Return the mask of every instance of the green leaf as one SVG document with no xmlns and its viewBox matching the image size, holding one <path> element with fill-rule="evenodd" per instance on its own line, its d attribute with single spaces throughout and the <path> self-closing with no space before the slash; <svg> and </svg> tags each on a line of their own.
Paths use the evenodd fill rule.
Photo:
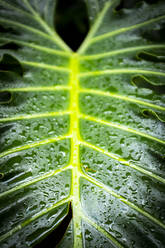
<svg viewBox="0 0 165 248">
<path fill-rule="evenodd" d="M 156 4 L 141 3 L 131 9 L 114 10 L 120 1 L 86 1 L 88 7 L 92 25 L 88 35 L 78 51 L 74 54 L 53 29 L 54 12 L 56 1 L 52 0 L 0 0 L 0 26 L 2 26 L 0 38 L 0 100 L 1 160 L 0 173 L 1 189 L 0 198 L 1 204 L 0 217 L 1 221 L 0 232 L 0 248 L 18 248 L 31 247 L 38 243 L 59 226 L 67 215 L 71 204 L 73 217 L 63 238 L 58 247 L 108 247 L 164 248 L 165 232 L 165 166 L 165 97 L 164 93 L 165 85 L 165 39 L 163 35 L 165 24 L 165 1 L 160 1 Z"/>
</svg>

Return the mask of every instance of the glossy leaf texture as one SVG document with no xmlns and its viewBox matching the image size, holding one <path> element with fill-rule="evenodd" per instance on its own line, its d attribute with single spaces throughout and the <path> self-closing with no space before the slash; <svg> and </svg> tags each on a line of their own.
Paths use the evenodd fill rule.
<svg viewBox="0 0 165 248">
<path fill-rule="evenodd" d="M 0 127 L 1 133 L 0 160 L 0 203 L 1 207 L 0 214 L 0 248 L 18 248 L 33 247 L 59 226 L 67 215 L 71 204 L 73 218 L 67 230 L 58 247 L 83 247 L 110 248 L 115 247 L 142 248 L 163 248 L 165 233 L 165 118 L 165 39 L 164 35 L 165 25 L 165 1 L 160 1 L 156 4 L 148 4 L 143 2 L 131 9 L 123 9 L 116 11 L 119 1 L 101 1 L 86 0 L 92 25 L 88 35 L 78 51 L 74 54 L 54 31 L 53 23 L 56 0 L 0 0 L 0 52 L 1 56 L 0 67 Z"/>
</svg>

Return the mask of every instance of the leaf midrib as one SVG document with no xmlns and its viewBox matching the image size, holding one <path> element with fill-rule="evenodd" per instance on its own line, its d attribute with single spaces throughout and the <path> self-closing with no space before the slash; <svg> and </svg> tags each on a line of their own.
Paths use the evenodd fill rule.
<svg viewBox="0 0 165 248">
<path fill-rule="evenodd" d="M 78 79 L 79 69 L 79 62 L 77 54 L 76 54 L 72 56 L 70 63 L 70 68 L 71 72 L 70 77 L 70 88 L 71 86 L 70 95 L 70 110 L 71 114 L 70 119 L 70 133 L 72 137 L 71 140 L 71 154 L 70 163 L 71 163 L 73 167 L 72 172 L 72 184 L 71 189 L 72 203 L 73 217 L 74 221 L 73 225 L 74 235 L 74 247 L 76 248 L 77 247 L 82 248 L 82 243 L 81 222 L 81 210 L 79 184 L 80 186 L 80 176 L 81 170 L 79 158 L 79 139 L 80 135 L 79 130 L 79 106 L 78 102 L 79 94 L 79 83 Z"/>
</svg>

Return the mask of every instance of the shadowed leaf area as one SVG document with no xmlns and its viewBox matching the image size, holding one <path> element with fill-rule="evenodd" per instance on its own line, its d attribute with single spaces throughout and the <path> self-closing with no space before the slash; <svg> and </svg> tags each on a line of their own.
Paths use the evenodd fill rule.
<svg viewBox="0 0 165 248">
<path fill-rule="evenodd" d="M 55 0 L 0 0 L 0 221 L 0 248 L 7 248 L 78 248 L 164 248 L 165 226 L 165 104 L 165 4 L 164 0 L 155 1 L 123 0 Z"/>
</svg>

